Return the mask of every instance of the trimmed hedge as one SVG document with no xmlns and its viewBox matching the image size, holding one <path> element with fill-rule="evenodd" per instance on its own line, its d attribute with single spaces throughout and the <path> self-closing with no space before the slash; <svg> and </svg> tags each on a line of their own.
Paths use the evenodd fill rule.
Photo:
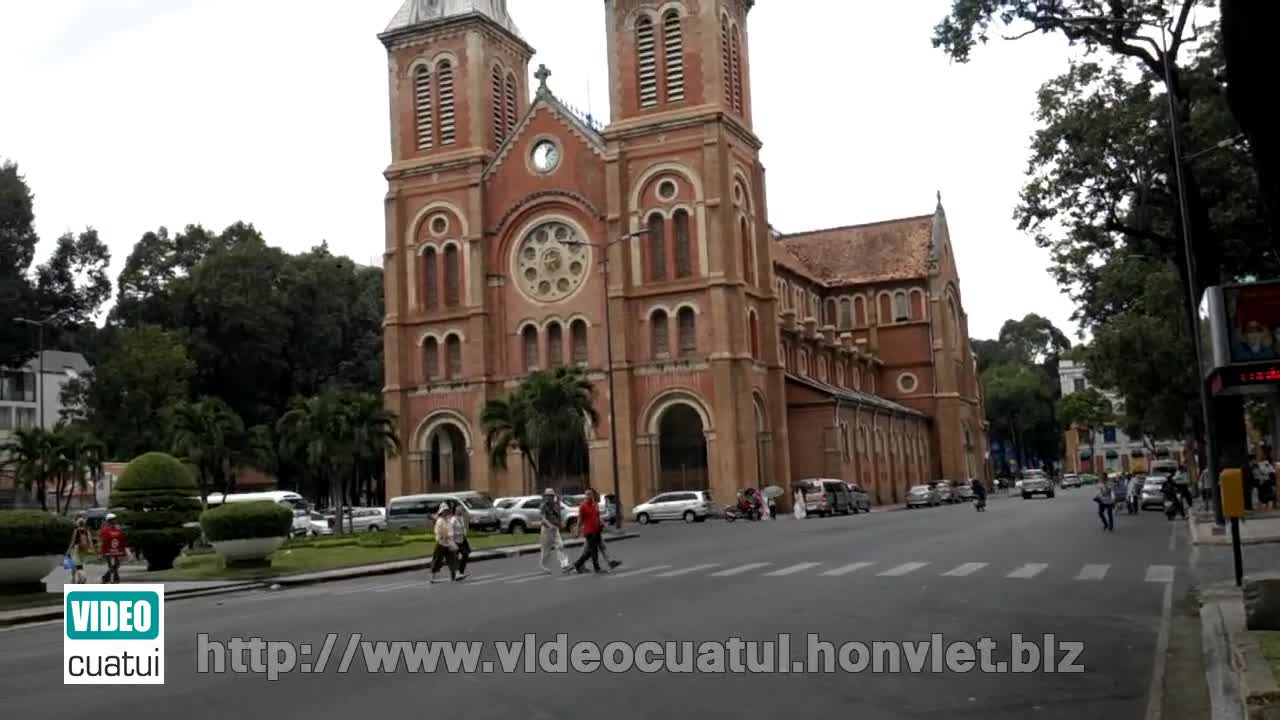
<svg viewBox="0 0 1280 720">
<path fill-rule="evenodd" d="M 270 501 L 261 502 L 229 503 L 205 512 L 200 516 L 200 523 L 206 537 L 211 543 L 229 540 L 284 537 L 289 537 L 294 515 L 289 509 Z"/>
<path fill-rule="evenodd" d="M 409 542 L 404 537 L 394 533 L 385 533 L 378 532 L 374 533 L 366 533 L 359 537 L 358 544 L 361 547 L 370 548 L 393 547 L 405 545 Z"/>
<path fill-rule="evenodd" d="M 149 571 L 170 569 L 183 547 L 197 538 L 199 534 L 182 526 L 197 519 L 200 511 L 199 491 L 189 469 L 172 455 L 154 452 L 140 456 L 129 463 L 112 492 L 110 505 L 116 509 L 131 545 L 146 558 Z"/>
<path fill-rule="evenodd" d="M 67 552 L 75 524 L 71 519 L 38 511 L 2 511 L 0 515 L 0 558 L 16 558 L 36 556 L 60 556 Z"/>
</svg>

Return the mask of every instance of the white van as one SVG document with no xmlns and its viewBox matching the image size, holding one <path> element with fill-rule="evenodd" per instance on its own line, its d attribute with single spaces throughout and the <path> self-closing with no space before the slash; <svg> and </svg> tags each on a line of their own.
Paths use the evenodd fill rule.
<svg viewBox="0 0 1280 720">
<path fill-rule="evenodd" d="M 210 494 L 207 499 L 208 508 L 213 508 L 230 503 L 255 502 L 271 502 L 284 506 L 291 510 L 293 514 L 292 533 L 296 535 L 306 535 L 311 529 L 310 507 L 306 500 L 297 493 L 289 491 L 266 491 L 268 492 L 222 494 L 218 493 Z"/>
<path fill-rule="evenodd" d="M 468 525 L 471 529 L 496 531 L 499 526 L 499 514 L 489 496 L 476 491 L 460 491 L 456 492 L 409 495 L 391 499 L 387 505 L 386 524 L 388 530 L 411 529 L 422 529 L 429 530 L 433 527 L 436 513 L 441 505 L 449 500 L 455 501 L 465 508 L 468 514 Z"/>
</svg>

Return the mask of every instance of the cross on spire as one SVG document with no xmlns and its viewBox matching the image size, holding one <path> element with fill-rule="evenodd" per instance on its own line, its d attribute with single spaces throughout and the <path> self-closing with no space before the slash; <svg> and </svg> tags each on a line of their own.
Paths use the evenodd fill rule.
<svg viewBox="0 0 1280 720">
<path fill-rule="evenodd" d="M 547 90 L 547 80 L 552 74 L 550 70 L 544 64 L 540 64 L 534 75 L 535 78 L 539 80 L 540 84 L 539 90 L 542 91 Z"/>
</svg>

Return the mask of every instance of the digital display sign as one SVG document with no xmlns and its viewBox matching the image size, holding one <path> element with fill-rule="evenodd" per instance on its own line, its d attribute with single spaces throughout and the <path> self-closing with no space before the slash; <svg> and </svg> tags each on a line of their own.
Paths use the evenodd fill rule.
<svg viewBox="0 0 1280 720">
<path fill-rule="evenodd" d="M 1211 376 L 1210 385 L 1212 392 L 1218 393 L 1235 388 L 1243 388 L 1259 386 L 1280 386 L 1280 362 L 1270 364 L 1253 364 L 1241 366 L 1230 366 L 1219 369 Z"/>
</svg>

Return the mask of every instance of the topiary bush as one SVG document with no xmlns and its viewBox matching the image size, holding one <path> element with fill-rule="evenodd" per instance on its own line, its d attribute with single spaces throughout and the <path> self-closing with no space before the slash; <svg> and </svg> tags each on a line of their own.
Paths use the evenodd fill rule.
<svg viewBox="0 0 1280 720">
<path fill-rule="evenodd" d="M 38 511 L 2 511 L 0 515 L 0 559 L 42 556 L 61 556 L 67 551 L 75 524 L 71 519 Z"/>
<path fill-rule="evenodd" d="M 244 539 L 288 537 L 292 526 L 293 518 L 292 512 L 283 506 L 269 501 L 260 502 L 230 503 L 204 512 L 199 519 L 206 538 L 211 542 Z"/>
<path fill-rule="evenodd" d="M 126 532 L 129 544 L 147 559 L 148 570 L 169 570 L 184 546 L 193 541 L 195 532 L 182 526 L 198 519 L 200 512 L 199 491 L 189 468 L 172 456 L 164 453 L 154 452 L 140 456 L 129 463 L 113 490 L 110 502 Z"/>
</svg>

